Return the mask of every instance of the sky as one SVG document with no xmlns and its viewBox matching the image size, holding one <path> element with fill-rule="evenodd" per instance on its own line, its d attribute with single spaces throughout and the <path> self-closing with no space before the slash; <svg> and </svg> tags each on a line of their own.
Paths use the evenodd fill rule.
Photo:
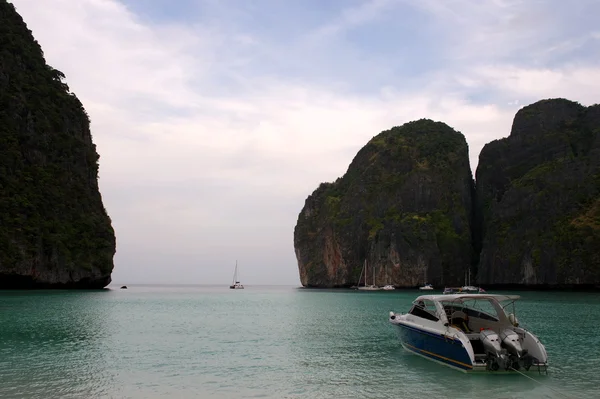
<svg viewBox="0 0 600 399">
<path fill-rule="evenodd" d="M 252 0 L 12 0 L 42 48 L 48 63 L 66 75 L 66 83 L 82 102 L 91 119 L 92 136 L 100 156 L 99 186 L 118 239 L 113 278 L 114 284 L 230 284 L 236 259 L 240 267 L 241 281 L 247 285 L 300 285 L 293 245 L 293 230 L 306 198 L 321 183 L 342 177 L 356 152 L 379 132 L 423 117 L 443 121 L 464 134 L 469 145 L 471 168 L 475 170 L 481 148 L 488 142 L 509 135 L 513 117 L 520 107 L 545 98 L 563 97 L 588 105 L 600 102 L 600 2 L 591 0 Z"/>
</svg>

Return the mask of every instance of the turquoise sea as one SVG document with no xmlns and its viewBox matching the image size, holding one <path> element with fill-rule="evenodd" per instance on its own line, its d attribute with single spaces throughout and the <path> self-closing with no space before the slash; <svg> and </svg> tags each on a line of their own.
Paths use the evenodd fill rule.
<svg viewBox="0 0 600 399">
<path fill-rule="evenodd" d="M 229 290 L 227 286 L 129 286 L 128 291 L 115 288 L 100 291 L 0 291 L 0 398 L 426 398 L 561 398 L 600 398 L 600 293 L 524 292 L 517 310 L 520 321 L 538 335 L 548 349 L 551 367 L 548 376 L 534 374 L 535 381 L 519 375 L 468 375 L 405 352 L 398 343 L 395 330 L 387 321 L 389 310 L 406 311 L 419 291 L 369 292 L 249 286 L 244 290 Z"/>
</svg>

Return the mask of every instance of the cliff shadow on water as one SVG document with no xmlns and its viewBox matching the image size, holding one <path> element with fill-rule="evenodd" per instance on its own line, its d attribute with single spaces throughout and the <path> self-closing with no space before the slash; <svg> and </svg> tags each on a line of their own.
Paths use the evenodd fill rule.
<svg viewBox="0 0 600 399">
<path fill-rule="evenodd" d="M 64 82 L 65 75 L 45 63 L 42 51 L 13 5 L 4 0 L 0 0 L 0 288 L 102 288 L 110 283 L 115 249 L 115 236 L 110 219 L 103 205 L 97 182 L 99 156 L 92 141 L 89 118 L 81 103 Z"/>
<path fill-rule="evenodd" d="M 517 111 L 509 137 L 487 143 L 480 154 L 475 183 L 469 164 L 467 143 L 463 135 L 441 122 L 418 120 L 383 132 L 371 139 L 357 154 L 345 174 L 334 183 L 323 183 L 307 198 L 294 231 L 294 244 L 302 285 L 309 287 L 348 287 L 366 283 L 361 273 L 366 262 L 368 284 L 414 287 L 428 282 L 435 286 L 462 285 L 470 272 L 472 282 L 494 289 L 594 289 L 600 287 L 600 121 L 600 105 L 586 107 L 566 99 L 551 99 L 537 102 Z"/>
</svg>

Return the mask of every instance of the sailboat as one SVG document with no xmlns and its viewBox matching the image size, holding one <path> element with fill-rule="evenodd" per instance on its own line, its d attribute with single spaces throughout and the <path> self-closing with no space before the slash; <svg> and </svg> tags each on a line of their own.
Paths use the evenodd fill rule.
<svg viewBox="0 0 600 399">
<path fill-rule="evenodd" d="M 432 290 L 434 289 L 432 285 L 428 283 L 424 283 L 426 284 L 425 285 L 418 288 L 421 290 Z M 426 275 L 427 270 L 425 270 L 424 273 L 424 278 L 425 282 L 427 281 Z"/>
<path fill-rule="evenodd" d="M 363 269 L 365 277 L 365 284 L 364 286 L 360 286 L 360 280 L 359 278 L 359 283 L 358 290 L 367 290 L 371 291 L 376 290 L 381 290 L 381 288 L 376 286 L 374 283 L 375 283 L 375 270 L 373 267 L 373 284 L 369 285 L 367 285 L 367 274 L 368 276 L 367 269 L 367 262 L 365 258 Z"/>
<path fill-rule="evenodd" d="M 480 288 L 471 285 L 471 271 L 469 268 L 468 273 L 468 280 L 467 277 L 467 272 L 465 272 L 465 285 L 461 288 L 461 292 L 468 293 L 480 293 L 482 292 Z"/>
<path fill-rule="evenodd" d="M 229 288 L 232 289 L 244 289 L 244 286 L 240 283 L 238 273 L 238 268 L 237 259 L 234 273 L 232 283 Z"/>
</svg>

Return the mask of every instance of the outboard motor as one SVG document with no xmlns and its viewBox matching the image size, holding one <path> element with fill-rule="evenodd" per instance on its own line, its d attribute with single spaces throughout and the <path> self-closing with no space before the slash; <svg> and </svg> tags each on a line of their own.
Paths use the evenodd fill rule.
<svg viewBox="0 0 600 399">
<path fill-rule="evenodd" d="M 482 330 L 480 333 L 480 338 L 487 356 L 487 366 L 488 370 L 496 371 L 500 369 L 508 369 L 510 362 L 504 350 L 502 351 L 500 339 L 497 333 L 492 330 Z"/>
<path fill-rule="evenodd" d="M 509 329 L 504 329 L 500 334 L 500 338 L 502 343 L 507 349 L 508 353 L 521 357 L 523 353 L 523 349 L 520 342 L 518 334 L 514 331 Z"/>
<path fill-rule="evenodd" d="M 492 330 L 482 330 L 480 333 L 480 339 L 483 345 L 484 349 L 486 353 L 495 355 L 496 356 L 500 356 L 502 351 L 500 342 L 498 334 Z"/>
<path fill-rule="evenodd" d="M 509 364 L 512 369 L 519 370 L 521 367 L 521 362 L 522 364 L 521 357 L 527 353 L 523 350 L 518 334 L 514 331 L 510 329 L 505 329 L 500 333 L 500 337 L 502 344 L 507 350 L 509 354 Z"/>
</svg>

